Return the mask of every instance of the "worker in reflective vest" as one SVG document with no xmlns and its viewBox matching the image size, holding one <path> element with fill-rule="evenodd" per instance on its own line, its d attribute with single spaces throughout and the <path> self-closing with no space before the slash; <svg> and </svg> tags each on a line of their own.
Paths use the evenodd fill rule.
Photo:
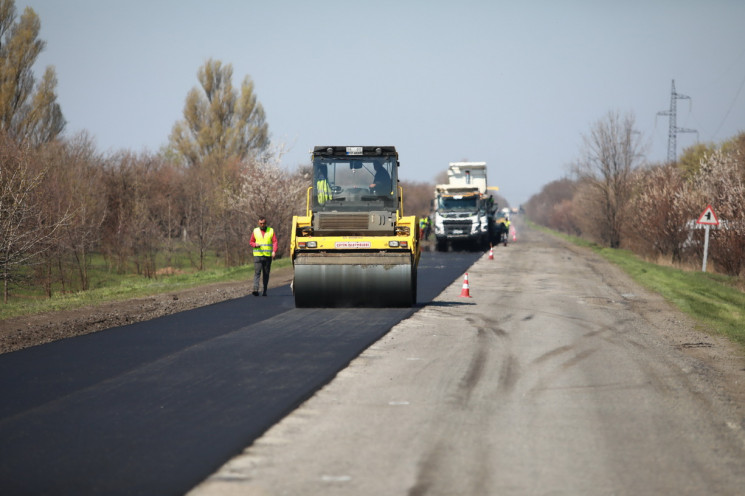
<svg viewBox="0 0 745 496">
<path fill-rule="evenodd" d="M 327 167 L 322 164 L 318 166 L 317 174 L 316 191 L 318 204 L 321 205 L 332 198 L 331 189 L 328 181 L 327 174 Z"/>
<path fill-rule="evenodd" d="M 323 205 L 327 201 L 331 199 L 331 190 L 328 182 L 325 178 L 317 181 L 317 187 L 316 185 L 317 195 L 319 205 Z"/>
<path fill-rule="evenodd" d="M 429 221 L 429 217 L 424 216 L 426 217 L 421 217 L 419 221 L 420 231 L 420 237 L 425 240 L 427 240 L 429 236 L 429 228 L 430 224 Z"/>
<path fill-rule="evenodd" d="M 263 273 L 263 296 L 267 296 L 267 290 L 272 260 L 275 258 L 278 244 L 276 236 L 272 228 L 267 226 L 267 222 L 265 216 L 260 216 L 258 223 L 258 227 L 253 230 L 249 243 L 253 248 L 254 265 L 255 269 L 254 282 L 252 294 L 255 296 L 259 296 L 259 283 Z"/>
</svg>

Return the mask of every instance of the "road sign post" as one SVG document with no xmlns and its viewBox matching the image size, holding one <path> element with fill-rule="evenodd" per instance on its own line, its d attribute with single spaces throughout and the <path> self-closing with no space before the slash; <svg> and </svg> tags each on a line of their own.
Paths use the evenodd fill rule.
<svg viewBox="0 0 745 496">
<path fill-rule="evenodd" d="M 719 221 L 715 214 L 711 205 L 707 205 L 706 209 L 702 213 L 697 221 L 697 224 L 705 226 L 705 235 L 703 259 L 702 272 L 706 272 L 710 231 L 710 226 L 719 226 Z"/>
<path fill-rule="evenodd" d="M 705 225 L 705 237 L 704 248 L 702 268 L 702 272 L 706 272 L 708 253 L 708 248 L 710 231 L 710 227 L 709 225 Z"/>
</svg>

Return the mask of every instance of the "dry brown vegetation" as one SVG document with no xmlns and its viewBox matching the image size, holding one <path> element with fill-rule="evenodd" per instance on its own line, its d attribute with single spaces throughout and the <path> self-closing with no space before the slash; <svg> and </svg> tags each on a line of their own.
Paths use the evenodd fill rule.
<svg viewBox="0 0 745 496">
<path fill-rule="evenodd" d="M 686 150 L 678 163 L 646 164 L 638 161 L 615 176 L 597 165 L 602 161 L 585 161 L 577 174 L 548 184 L 524 206 L 528 215 L 536 223 L 573 235 L 581 236 L 604 246 L 627 248 L 651 260 L 663 260 L 680 267 L 701 266 L 705 230 L 696 228 L 695 222 L 707 206 L 711 205 L 721 222 L 720 227 L 711 229 L 708 258 L 715 271 L 732 276 L 741 276 L 745 262 L 745 132 L 737 136 L 718 145 L 697 145 Z M 626 133 L 601 135 L 605 144 L 591 148 L 587 154 L 591 155 L 599 149 L 610 150 L 624 149 Z M 623 161 L 609 160 L 609 164 L 622 165 Z M 596 125 L 608 127 L 608 119 Z"/>
<path fill-rule="evenodd" d="M 303 207 L 306 181 L 302 173 L 283 170 L 269 153 L 260 158 L 228 161 L 218 170 L 184 166 L 157 154 L 120 152 L 107 156 L 100 156 L 85 135 L 35 148 L 0 135 L 2 150 L 0 169 L 0 234 L 2 253 L 0 260 L 4 281 L 10 285 L 43 285 L 51 295 L 51 287 L 89 289 L 88 273 L 93 254 L 102 254 L 111 270 L 122 273 L 132 271 L 146 277 L 154 277 L 159 269 L 158 261 L 169 266 L 168 254 L 178 250 L 188 253 L 195 268 L 202 269 L 206 251 L 216 252 L 227 267 L 250 262 L 249 236 L 259 215 L 266 215 L 274 225 L 286 254 L 292 216 Z"/>
</svg>

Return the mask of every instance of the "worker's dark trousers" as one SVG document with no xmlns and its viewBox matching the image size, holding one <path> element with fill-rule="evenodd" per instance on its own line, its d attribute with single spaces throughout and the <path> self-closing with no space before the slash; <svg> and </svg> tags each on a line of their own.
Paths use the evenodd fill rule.
<svg viewBox="0 0 745 496">
<path fill-rule="evenodd" d="M 253 291 L 258 291 L 261 274 L 263 273 L 263 288 L 264 292 L 267 290 L 269 279 L 272 260 L 272 256 L 256 256 L 254 259 L 255 274 L 254 279 Z"/>
</svg>

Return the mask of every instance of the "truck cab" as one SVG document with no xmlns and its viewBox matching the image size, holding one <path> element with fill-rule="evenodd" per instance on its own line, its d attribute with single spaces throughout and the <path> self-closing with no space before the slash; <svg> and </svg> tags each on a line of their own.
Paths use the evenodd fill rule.
<svg viewBox="0 0 745 496">
<path fill-rule="evenodd" d="M 436 250 L 447 251 L 449 247 L 456 244 L 474 249 L 485 249 L 492 239 L 494 231 L 494 204 L 492 198 L 487 193 L 486 162 L 450 162 L 448 170 L 448 183 L 437 185 L 435 189 L 434 210 L 434 229 L 436 241 Z"/>
</svg>

